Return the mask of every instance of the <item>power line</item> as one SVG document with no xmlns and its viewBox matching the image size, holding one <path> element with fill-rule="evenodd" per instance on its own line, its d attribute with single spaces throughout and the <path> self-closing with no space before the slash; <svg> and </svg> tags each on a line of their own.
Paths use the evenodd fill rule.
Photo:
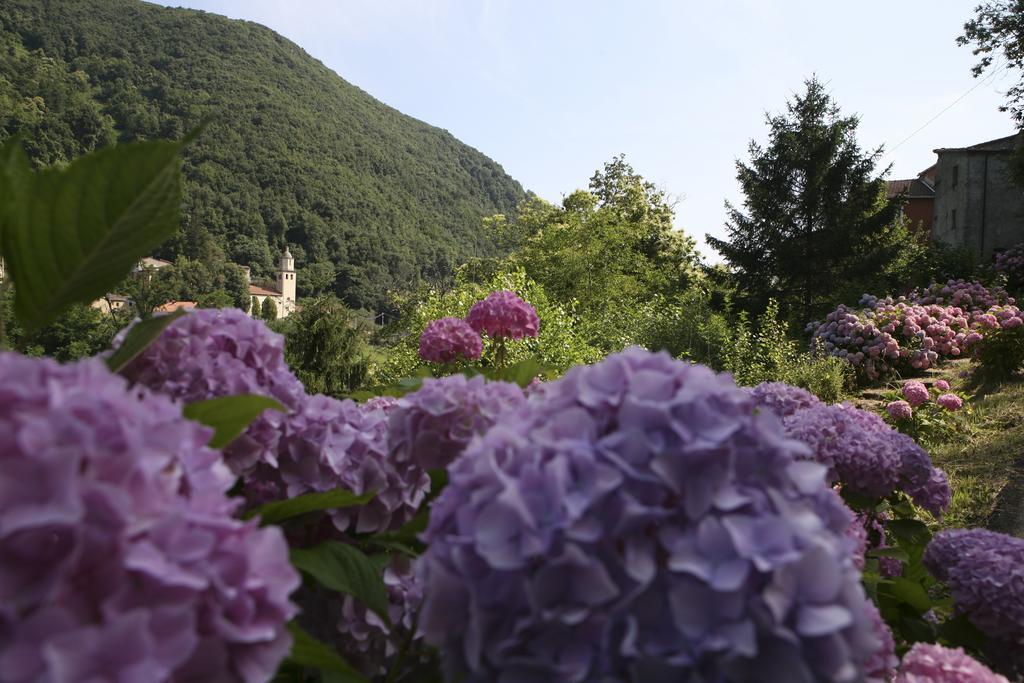
<svg viewBox="0 0 1024 683">
<path fill-rule="evenodd" d="M 887 152 L 883 160 L 891 156 L 895 150 L 914 137 L 950 109 L 964 99 L 980 86 L 991 83 L 1000 72 L 1005 70 L 1009 67 L 1008 63 L 998 68 L 986 77 L 977 81 L 974 85 L 941 110 L 918 128 L 891 148 Z"/>
</svg>

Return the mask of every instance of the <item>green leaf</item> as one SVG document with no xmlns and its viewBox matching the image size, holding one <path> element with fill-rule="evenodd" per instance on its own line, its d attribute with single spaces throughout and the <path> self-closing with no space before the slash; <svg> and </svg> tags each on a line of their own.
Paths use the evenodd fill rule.
<svg viewBox="0 0 1024 683">
<path fill-rule="evenodd" d="M 885 525 L 886 530 L 899 540 L 918 545 L 927 543 L 931 539 L 931 534 L 927 526 L 922 521 L 911 519 L 894 519 L 886 522 Z"/>
<path fill-rule="evenodd" d="M 0 150 L 0 236 L 4 231 L 4 225 L 14 211 L 14 207 L 23 199 L 25 191 L 25 185 L 31 176 L 29 163 L 22 146 L 20 136 L 13 136 Z M 3 246 L 0 240 L 0 254 L 2 254 Z"/>
<path fill-rule="evenodd" d="M 214 433 L 208 445 L 213 448 L 223 448 L 242 433 L 250 423 L 266 410 L 271 409 L 287 413 L 286 408 L 277 401 L 266 396 L 251 394 L 240 394 L 193 402 L 185 405 L 183 411 L 185 417 L 215 429 Z"/>
<path fill-rule="evenodd" d="M 161 244 L 178 228 L 181 199 L 180 163 L 177 155 L 183 145 L 165 140 L 112 146 L 77 159 L 65 168 L 49 168 L 31 175 L 24 184 L 24 191 L 7 214 L 3 231 L 3 250 L 16 291 L 15 312 L 27 331 L 34 331 L 51 321 L 75 302 L 88 303 L 103 295 L 123 279 L 139 259 Z"/>
<path fill-rule="evenodd" d="M 537 358 L 529 358 L 508 367 L 504 374 L 504 380 L 515 383 L 522 387 L 526 387 L 536 377 L 543 373 L 545 368 Z"/>
<path fill-rule="evenodd" d="M 285 664 L 292 663 L 302 666 L 312 668 L 331 675 L 331 680 L 340 683 L 369 683 L 367 679 L 350 666 L 329 646 L 314 638 L 293 622 L 287 626 L 293 638 L 292 650 Z"/>
<path fill-rule="evenodd" d="M 940 628 L 941 635 L 951 645 L 967 648 L 969 650 L 980 651 L 986 646 L 986 638 L 968 619 L 965 615 L 957 615 L 944 622 Z"/>
<path fill-rule="evenodd" d="M 129 330 L 120 346 L 106 359 L 106 363 L 111 372 L 119 372 L 154 342 L 170 324 L 187 313 L 182 308 L 168 314 L 156 316 L 140 322 L 136 324 Z"/>
<path fill-rule="evenodd" d="M 902 577 L 897 577 L 892 582 L 890 589 L 891 593 L 900 600 L 908 604 L 920 613 L 926 612 L 931 606 L 931 601 L 925 589 L 918 583 Z"/>
<path fill-rule="evenodd" d="M 901 548 L 893 547 L 886 547 L 882 548 L 876 548 L 871 550 L 866 553 L 866 556 L 871 557 L 888 557 L 897 559 L 903 562 L 908 562 L 910 558 L 907 552 Z"/>
<path fill-rule="evenodd" d="M 285 500 L 268 503 L 243 515 L 247 519 L 253 517 L 260 516 L 263 524 L 278 524 L 289 519 L 312 512 L 353 507 L 366 504 L 376 496 L 375 492 L 370 492 L 358 495 L 350 491 L 339 488 L 330 491 L 306 494 Z"/>
<path fill-rule="evenodd" d="M 291 551 L 291 562 L 296 568 L 309 575 L 326 587 L 355 597 L 376 613 L 387 623 L 389 619 L 387 590 L 383 580 L 383 567 L 378 560 L 372 559 L 353 546 L 340 542 L 330 541 L 311 548 L 296 548 Z"/>
</svg>

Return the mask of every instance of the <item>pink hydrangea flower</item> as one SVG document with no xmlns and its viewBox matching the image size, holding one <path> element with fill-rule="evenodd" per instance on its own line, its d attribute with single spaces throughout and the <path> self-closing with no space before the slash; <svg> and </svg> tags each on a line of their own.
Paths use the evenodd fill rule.
<svg viewBox="0 0 1024 683">
<path fill-rule="evenodd" d="M 886 410 L 890 417 L 895 420 L 899 420 L 910 419 L 912 416 L 912 406 L 906 401 L 900 400 L 890 402 L 886 407 Z"/>
<path fill-rule="evenodd" d="M 955 394 L 950 393 L 946 393 L 939 396 L 936 401 L 940 406 L 952 412 L 959 410 L 962 406 L 963 402 L 961 398 Z"/>
<path fill-rule="evenodd" d="M 950 390 L 950 384 L 945 380 L 937 380 L 935 383 L 935 388 L 940 391 L 947 392 Z"/>
<path fill-rule="evenodd" d="M 902 393 L 912 407 L 916 407 L 925 403 L 929 400 L 929 393 L 927 388 L 921 381 L 907 381 L 902 388 Z"/>
<path fill-rule="evenodd" d="M 478 360 L 482 353 L 482 341 L 478 333 L 463 320 L 455 317 L 447 317 L 430 322 L 420 337 L 419 354 L 424 361 L 438 363 L 447 363 L 460 358 L 471 360 Z"/>
<path fill-rule="evenodd" d="M 1007 678 L 993 672 L 985 666 L 965 653 L 961 648 L 951 649 L 936 644 L 916 643 L 904 657 L 894 683 L 1008 683 Z"/>
<path fill-rule="evenodd" d="M 533 306 L 523 300 L 512 291 L 505 290 L 491 293 L 485 299 L 474 304 L 465 320 L 473 329 L 480 333 L 486 332 L 490 337 L 518 339 L 526 337 L 537 337 L 539 332 L 539 318 Z"/>
</svg>

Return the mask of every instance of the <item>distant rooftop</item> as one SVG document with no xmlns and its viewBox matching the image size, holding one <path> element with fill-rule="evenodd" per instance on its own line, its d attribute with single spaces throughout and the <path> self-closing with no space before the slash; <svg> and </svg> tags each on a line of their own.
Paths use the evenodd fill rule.
<svg viewBox="0 0 1024 683">
<path fill-rule="evenodd" d="M 189 310 L 195 309 L 197 307 L 197 303 L 192 301 L 171 301 L 173 302 L 168 302 L 156 308 L 153 312 L 164 313 L 169 313 L 180 309 Z"/>
<path fill-rule="evenodd" d="M 920 178 L 893 180 L 887 182 L 887 196 L 891 198 L 902 195 L 909 199 L 916 198 L 933 198 L 935 194 L 934 188 Z"/>
<path fill-rule="evenodd" d="M 1016 147 L 1018 139 L 1018 134 L 1012 135 L 988 141 L 965 147 L 955 148 L 939 148 L 932 151 L 938 154 L 948 152 L 998 152 L 1011 151 Z"/>
<path fill-rule="evenodd" d="M 138 262 L 136 269 L 147 267 L 158 269 L 173 265 L 170 261 L 152 257 L 144 257 Z"/>
<path fill-rule="evenodd" d="M 249 294 L 259 296 L 267 296 L 280 297 L 282 293 L 253 285 L 249 285 Z"/>
</svg>

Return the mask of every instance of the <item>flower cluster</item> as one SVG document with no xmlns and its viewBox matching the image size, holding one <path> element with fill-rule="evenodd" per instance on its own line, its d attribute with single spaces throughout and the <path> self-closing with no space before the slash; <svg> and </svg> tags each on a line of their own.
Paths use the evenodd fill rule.
<svg viewBox="0 0 1024 683">
<path fill-rule="evenodd" d="M 943 531 L 936 535 L 927 548 L 924 557 L 925 566 L 938 578 L 948 583 L 957 611 L 966 615 L 975 626 L 990 638 L 1015 648 L 1024 665 L 1024 539 L 981 529 Z"/>
<path fill-rule="evenodd" d="M 445 468 L 462 453 L 472 437 L 482 434 L 494 424 L 503 412 L 517 408 L 527 399 L 518 385 L 505 382 L 487 382 L 481 375 L 468 379 L 461 374 L 439 379 L 425 379 L 422 388 L 401 398 L 390 415 L 388 442 L 390 458 L 395 463 L 411 462 L 424 469 Z"/>
<path fill-rule="evenodd" d="M 840 305 L 822 321 L 809 324 L 806 330 L 813 335 L 812 346 L 819 346 L 831 355 L 845 359 L 868 378 L 875 379 L 901 368 L 918 370 L 932 367 L 942 358 L 954 358 L 964 355 L 982 339 L 980 330 L 986 326 L 1021 325 L 1021 317 L 1013 299 L 1000 288 L 987 289 L 979 283 L 952 279 L 944 285 L 937 284 L 906 297 L 880 299 L 870 295 L 863 295 L 858 309 Z"/>
<path fill-rule="evenodd" d="M 177 400 L 188 402 L 247 393 L 272 397 L 289 409 L 297 408 L 305 395 L 304 387 L 289 369 L 284 359 L 282 336 L 270 331 L 265 324 L 236 309 L 199 309 L 185 315 L 171 324 L 154 343 L 128 365 L 122 373 L 132 382 Z M 268 409 L 248 427 L 245 433 L 224 449 L 224 458 L 235 474 L 249 472 L 258 462 L 273 462 L 284 414 Z M 118 334 L 113 343 L 116 349 L 122 342 L 130 327 Z"/>
<path fill-rule="evenodd" d="M 461 358 L 472 360 L 478 360 L 482 353 L 482 341 L 478 333 L 464 320 L 454 317 L 446 317 L 430 322 L 422 333 L 419 344 L 419 355 L 423 360 L 440 364 L 446 364 Z"/>
<path fill-rule="evenodd" d="M 342 488 L 358 494 L 375 492 L 373 499 L 363 506 L 331 510 L 330 516 L 337 530 L 370 533 L 396 529 L 413 517 L 430 487 L 429 475 L 412 461 L 389 458 L 387 448 L 388 414 L 399 409 L 386 401 L 361 406 L 351 401 L 317 395 L 306 398 L 295 412 L 288 416 L 283 423 L 274 464 L 262 463 L 245 480 L 245 488 L 251 503 L 255 503 Z"/>
<path fill-rule="evenodd" d="M 909 298 L 914 302 L 922 305 L 937 304 L 956 307 L 968 312 L 987 309 L 1000 304 L 1014 304 L 1013 300 L 1004 289 L 997 287 L 987 288 L 978 281 L 950 280 L 945 284 L 936 283 L 923 290 L 912 292 Z"/>
<path fill-rule="evenodd" d="M 928 389 L 921 381 L 912 380 L 904 383 L 901 392 L 911 407 L 917 407 L 928 401 L 930 396 Z"/>
<path fill-rule="evenodd" d="M 474 304 L 470 310 L 466 320 L 473 329 L 480 333 L 484 333 L 493 338 L 521 339 L 525 337 L 537 337 L 539 330 L 539 319 L 535 309 L 512 291 L 504 290 L 490 293 L 485 299 Z"/>
<path fill-rule="evenodd" d="M 694 674 L 708 680 L 831 680 L 860 677 L 884 648 L 851 558 L 852 542 L 843 535 L 851 515 L 824 479 L 824 467 L 802 459 L 806 447 L 786 437 L 775 414 L 758 410 L 749 392 L 737 388 L 727 376 L 638 349 L 628 349 L 590 367 L 577 366 L 517 410 L 506 412 L 449 467 L 449 484 L 434 503 L 420 563 L 425 599 L 420 623 L 427 641 L 441 646 L 450 672 L 468 683 L 494 681 L 676 680 Z"/>
<path fill-rule="evenodd" d="M 951 502 L 951 494 L 945 474 L 933 466 L 927 453 L 911 438 L 892 429 L 878 415 L 846 405 L 828 405 L 820 404 L 796 411 L 783 419 L 787 435 L 809 445 L 813 459 L 829 467 L 832 481 L 855 493 L 878 498 L 886 497 L 895 490 L 902 490 L 918 504 L 936 515 L 941 515 Z"/>
<path fill-rule="evenodd" d="M 767 407 L 781 417 L 788 417 L 800 410 L 817 406 L 824 405 L 821 400 L 805 389 L 797 387 L 781 382 L 765 382 L 753 388 L 752 393 L 755 402 L 760 406 Z"/>
<path fill-rule="evenodd" d="M 291 645 L 284 625 L 296 612 L 288 597 L 300 582 L 288 561 L 288 550 L 280 530 L 234 519 L 235 506 L 225 494 L 235 480 L 216 452 L 205 447 L 211 431 L 181 417 L 180 407 L 160 396 L 134 389 L 95 359 L 61 367 L 53 361 L 0 353 L 0 545 L 0 669 L 4 682 L 113 680 L 269 681 Z"/>
<path fill-rule="evenodd" d="M 1009 683 L 1005 677 L 995 673 L 982 664 L 965 653 L 961 648 L 951 649 L 936 644 L 916 643 L 905 655 L 893 683 Z"/>
<path fill-rule="evenodd" d="M 1011 285 L 1018 285 L 1024 281 L 1024 242 L 1017 244 L 994 255 L 994 268 L 998 271 L 1005 273 Z"/>
</svg>

